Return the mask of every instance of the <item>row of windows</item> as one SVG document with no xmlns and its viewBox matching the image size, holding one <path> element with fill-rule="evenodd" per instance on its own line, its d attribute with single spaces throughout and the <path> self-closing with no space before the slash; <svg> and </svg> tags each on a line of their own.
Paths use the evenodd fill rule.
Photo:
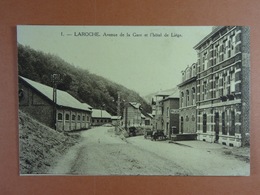
<svg viewBox="0 0 260 195">
<path fill-rule="evenodd" d="M 98 123 L 100 122 L 101 123 L 105 122 L 104 123 L 108 122 L 112 122 L 108 119 L 103 119 L 105 120 L 102 119 L 98 120 L 100 119 L 96 119 L 97 124 Z M 92 123 L 94 123 L 95 121 L 95 119 L 92 119 Z"/>
<path fill-rule="evenodd" d="M 221 116 L 222 126 L 222 135 L 226 135 L 228 134 L 234 136 L 235 134 L 235 112 L 231 110 L 230 115 L 227 115 L 226 112 L 222 112 Z M 220 118 L 219 113 L 215 113 L 214 121 L 215 125 L 215 129 L 214 130 L 215 132 L 219 132 L 219 128 Z M 202 127 L 203 133 L 206 133 L 207 131 L 207 114 L 203 114 L 202 117 Z M 229 125 L 227 125 L 227 123 L 229 120 Z"/>
<path fill-rule="evenodd" d="M 82 117 L 83 122 L 84 120 L 85 122 L 85 115 L 84 115 L 81 117 L 82 116 L 78 115 L 77 116 L 77 121 L 80 121 Z M 58 113 L 58 120 L 63 120 L 63 114 L 62 113 Z M 70 118 L 70 114 L 66 113 L 65 116 L 65 120 L 68 120 L 69 122 Z M 76 115 L 74 114 L 72 114 L 71 119 L 73 121 L 75 121 L 76 119 Z M 89 116 L 87 116 L 87 121 L 89 121 Z"/>
<path fill-rule="evenodd" d="M 205 52 L 201 54 L 201 56 L 198 61 L 199 65 L 200 64 L 199 68 L 199 72 L 203 71 L 207 69 L 211 66 L 221 62 L 229 58 L 240 51 L 240 45 L 236 45 L 237 42 L 240 41 L 240 37 L 241 35 L 239 34 L 235 36 L 234 34 L 229 34 L 231 35 L 222 41 L 217 43 L 216 43 L 213 45 L 213 49 L 206 51 Z"/>
<path fill-rule="evenodd" d="M 198 97 L 198 101 L 205 100 L 212 98 L 217 98 L 228 95 L 234 92 L 235 92 L 235 73 L 233 72 L 231 72 L 227 75 L 222 75 L 222 77 L 221 78 L 215 77 L 215 79 L 211 82 L 207 79 L 201 80 L 200 85 L 202 87 L 198 87 L 198 92 L 199 90 L 200 94 Z"/>
<path fill-rule="evenodd" d="M 190 119 L 188 115 L 185 117 L 185 121 L 188 122 Z M 195 121 L 195 119 L 196 119 L 194 115 L 191 116 L 191 121 Z M 184 119 L 183 115 L 182 117 L 181 115 L 181 123 L 183 123 Z"/>
<path fill-rule="evenodd" d="M 181 107 L 189 106 L 194 105 L 195 105 L 196 101 L 196 95 L 195 97 L 196 91 L 194 87 L 191 90 L 191 94 L 190 96 L 190 91 L 188 90 L 187 89 L 185 93 L 183 92 L 181 92 Z"/>
<path fill-rule="evenodd" d="M 182 81 L 184 81 L 190 79 L 192 77 L 196 76 L 196 64 L 191 65 L 193 66 L 187 68 L 186 70 L 182 72 Z"/>
</svg>

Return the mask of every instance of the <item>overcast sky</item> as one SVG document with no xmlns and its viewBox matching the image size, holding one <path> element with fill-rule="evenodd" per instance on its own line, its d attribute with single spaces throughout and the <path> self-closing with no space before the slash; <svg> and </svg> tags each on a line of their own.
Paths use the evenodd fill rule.
<svg viewBox="0 0 260 195">
<path fill-rule="evenodd" d="M 197 55 L 193 47 L 207 35 L 212 31 L 212 26 L 202 27 L 190 27 L 135 26 L 35 26 L 17 26 L 17 40 L 20 44 L 27 45 L 34 49 L 57 55 L 66 61 L 74 65 L 88 70 L 91 72 L 109 79 L 137 92 L 142 96 L 162 90 L 172 88 L 179 84 L 181 79 L 181 71 L 193 63 L 197 61 Z M 104 33 L 112 35 L 107 37 Z"/>
</svg>

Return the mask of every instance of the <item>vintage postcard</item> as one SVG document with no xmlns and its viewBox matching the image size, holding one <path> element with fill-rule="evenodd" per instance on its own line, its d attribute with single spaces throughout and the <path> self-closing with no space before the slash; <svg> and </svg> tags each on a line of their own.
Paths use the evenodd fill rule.
<svg viewBox="0 0 260 195">
<path fill-rule="evenodd" d="M 21 175 L 125 175 L 210 176 L 250 176 L 250 101 L 250 28 L 245 26 L 68 26 L 18 25 L 17 29 L 19 104 L 19 154 Z"/>
</svg>

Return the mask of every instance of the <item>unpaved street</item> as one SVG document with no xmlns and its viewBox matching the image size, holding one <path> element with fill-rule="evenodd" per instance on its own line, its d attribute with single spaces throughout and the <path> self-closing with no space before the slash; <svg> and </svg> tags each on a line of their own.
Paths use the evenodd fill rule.
<svg viewBox="0 0 260 195">
<path fill-rule="evenodd" d="M 147 140 L 140 136 L 122 139 L 118 136 L 114 135 L 112 127 L 98 127 L 81 133 L 82 137 L 82 141 L 70 149 L 68 153 L 62 158 L 58 160 L 56 165 L 50 169 L 49 174 L 56 174 L 91 175 L 249 175 L 249 163 L 238 159 L 233 156 L 223 154 L 223 150 L 229 150 L 218 144 L 211 144 L 199 141 L 179 142 L 176 145 L 167 141 L 156 141 Z"/>
</svg>

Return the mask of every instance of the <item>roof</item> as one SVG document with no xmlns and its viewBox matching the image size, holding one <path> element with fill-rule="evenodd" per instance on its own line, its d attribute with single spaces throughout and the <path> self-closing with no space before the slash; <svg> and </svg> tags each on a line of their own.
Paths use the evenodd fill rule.
<svg viewBox="0 0 260 195">
<path fill-rule="evenodd" d="M 170 95 L 176 91 L 177 90 L 178 92 L 178 88 L 176 87 L 173 88 L 165 90 L 162 90 L 156 93 L 154 96 L 158 96 L 165 97 Z"/>
<path fill-rule="evenodd" d="M 143 114 L 141 114 L 141 118 L 145 118 L 147 117 Z"/>
<path fill-rule="evenodd" d="M 151 118 L 153 118 L 153 114 L 151 113 L 147 113 L 147 117 L 148 116 Z"/>
<path fill-rule="evenodd" d="M 179 92 L 178 88 L 175 88 L 174 92 L 173 92 L 168 96 L 161 100 L 159 101 L 162 102 L 170 99 L 174 99 L 179 98 Z"/>
<path fill-rule="evenodd" d="M 194 49 L 197 49 L 204 43 L 212 36 L 220 30 L 226 26 L 219 26 L 217 27 L 216 27 L 205 37 L 197 44 L 194 46 Z"/>
<path fill-rule="evenodd" d="M 111 116 L 111 119 L 114 120 L 119 120 L 123 117 L 119 116 Z"/>
<path fill-rule="evenodd" d="M 166 99 L 175 98 L 179 98 L 179 91 L 175 91 L 175 92 L 171 94 L 171 95 L 166 98 Z"/>
<path fill-rule="evenodd" d="M 141 105 L 140 103 L 134 102 L 129 102 L 130 105 L 137 109 L 139 109 Z"/>
<path fill-rule="evenodd" d="M 162 92 L 158 92 L 155 96 L 169 96 L 170 94 L 170 92 L 168 91 L 160 91 Z"/>
<path fill-rule="evenodd" d="M 197 77 L 198 76 L 194 76 L 184 81 L 177 86 L 180 87 L 181 87 L 185 85 L 194 81 L 196 81 Z"/>
<path fill-rule="evenodd" d="M 57 105 L 81 110 L 87 111 L 91 111 L 92 107 L 86 103 L 82 103 L 68 93 L 64 91 L 60 90 L 57 89 Z M 33 88 L 39 92 L 53 102 L 53 88 L 48 86 L 31 80 L 21 76 L 19 76 L 19 77 Z"/>
<path fill-rule="evenodd" d="M 111 115 L 105 110 L 96 109 L 92 109 L 92 118 L 111 118 Z"/>
</svg>

